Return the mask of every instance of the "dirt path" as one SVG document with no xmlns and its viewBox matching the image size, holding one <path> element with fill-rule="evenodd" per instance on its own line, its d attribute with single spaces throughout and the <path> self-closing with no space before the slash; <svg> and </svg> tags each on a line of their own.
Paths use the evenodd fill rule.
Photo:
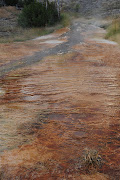
<svg viewBox="0 0 120 180">
<path fill-rule="evenodd" d="M 36 180 L 42 179 L 59 180 L 67 179 L 74 180 L 100 180 L 113 179 L 118 180 L 120 175 L 119 172 L 119 109 L 120 85 L 119 81 L 120 63 L 120 47 L 114 43 L 103 40 L 96 39 L 95 35 L 104 33 L 104 30 L 96 26 L 94 22 L 77 20 L 72 26 L 69 32 L 64 31 L 64 33 L 52 36 L 44 37 L 44 40 L 38 39 L 37 42 L 42 43 L 41 47 L 44 47 L 44 50 L 36 52 L 31 56 L 22 58 L 21 61 L 17 60 L 12 61 L 0 67 L 1 76 L 5 77 L 1 79 L 0 100 L 1 104 L 0 109 L 1 114 L 0 119 L 0 134 L 1 156 L 0 160 L 1 178 L 5 180 L 9 179 Z M 90 151 L 93 157 L 92 165 L 84 159 Z"/>
</svg>

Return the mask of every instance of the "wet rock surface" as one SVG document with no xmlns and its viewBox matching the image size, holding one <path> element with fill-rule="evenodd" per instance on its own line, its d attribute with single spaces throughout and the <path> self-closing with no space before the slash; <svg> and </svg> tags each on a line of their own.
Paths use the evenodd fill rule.
<svg viewBox="0 0 120 180">
<path fill-rule="evenodd" d="M 120 91 L 119 87 L 120 57 L 120 49 L 118 45 L 107 42 L 100 42 L 93 39 L 94 33 L 103 30 L 87 21 L 76 20 L 70 30 L 59 38 L 67 37 L 68 41 L 61 44 L 54 44 L 53 48 L 46 46 L 44 52 L 37 52 L 31 56 L 1 66 L 0 71 L 2 76 L 1 80 L 0 109 L 1 114 L 0 119 L 1 127 L 0 125 L 1 156 L 0 160 L 1 178 L 5 180 L 10 179 L 59 179 L 80 179 L 84 180 L 94 179 L 96 180 L 119 179 L 119 103 Z M 103 163 L 97 167 L 92 159 L 93 164 L 82 162 L 83 152 L 88 148 L 94 154 L 96 161 Z"/>
</svg>

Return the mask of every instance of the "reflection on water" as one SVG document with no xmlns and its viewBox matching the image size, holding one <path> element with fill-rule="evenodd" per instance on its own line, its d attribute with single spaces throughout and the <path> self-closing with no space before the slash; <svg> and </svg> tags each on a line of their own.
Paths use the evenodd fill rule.
<svg viewBox="0 0 120 180">
<path fill-rule="evenodd" d="M 88 53 L 89 48 L 85 47 L 81 57 L 81 53 L 77 53 L 77 55 L 72 54 L 66 57 L 66 61 L 61 61 L 65 56 L 52 57 L 48 57 L 43 63 L 39 63 L 31 67 L 15 72 L 7 78 L 2 81 L 2 87 L 5 91 L 1 97 L 0 116 L 0 151 L 12 149 L 32 140 L 36 137 L 39 139 L 40 143 L 50 149 L 54 149 L 52 153 L 62 154 L 60 161 L 66 163 L 75 159 L 81 156 L 82 152 L 86 147 L 89 148 L 96 149 L 101 155 L 105 162 L 103 168 L 101 171 L 107 174 L 118 177 L 119 175 L 119 129 L 120 89 L 119 76 L 120 68 L 106 62 L 104 58 L 108 58 L 94 55 L 87 61 L 86 52 Z M 47 124 L 43 122 L 45 118 L 45 111 L 47 111 Z M 24 78 L 22 71 L 29 74 Z M 20 76 L 12 79 L 17 72 Z M 50 131 L 50 129 L 56 124 L 55 129 Z M 51 140 L 56 142 L 52 144 Z M 49 137 L 51 141 L 48 141 Z"/>
</svg>

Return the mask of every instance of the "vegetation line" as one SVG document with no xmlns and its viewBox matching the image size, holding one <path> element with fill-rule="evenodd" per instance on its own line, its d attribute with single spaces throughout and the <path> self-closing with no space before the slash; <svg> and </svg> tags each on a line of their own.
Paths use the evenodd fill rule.
<svg viewBox="0 0 120 180">
<path fill-rule="evenodd" d="M 107 33 L 105 37 L 107 39 L 111 39 L 109 40 L 116 41 L 119 45 L 120 43 L 120 19 L 118 18 L 119 19 L 114 19 L 110 25 L 109 25 L 107 29 Z"/>
<path fill-rule="evenodd" d="M 21 10 L 20 11 L 16 10 L 15 6 L 11 6 L 1 7 L 0 10 L 0 16 L 1 20 L 4 13 L 5 18 L 7 18 L 10 24 L 13 20 L 11 17 L 14 15 L 14 24 L 17 24 L 14 26 L 9 26 L 9 24 L 7 22 L 6 24 L 8 24 L 8 26 L 2 27 L 2 24 L 0 29 L 4 29 L 4 33 L 6 31 L 7 36 L 5 35 L 4 37 L 4 35 L 0 37 L 0 43 L 19 42 L 20 42 L 36 38 L 36 37 L 49 34 L 59 29 L 70 25 L 73 14 L 71 17 L 71 14 L 65 12 L 61 12 L 60 17 L 59 16 L 58 11 L 56 7 L 55 2 L 48 2 L 47 0 L 47 8 L 46 5 L 45 0 L 44 3 L 39 3 L 35 1 L 30 0 L 29 3 L 30 4 L 25 4 L 24 8 Z M 18 24 L 17 22 L 18 19 Z M 4 22 L 2 23 L 5 24 Z"/>
</svg>

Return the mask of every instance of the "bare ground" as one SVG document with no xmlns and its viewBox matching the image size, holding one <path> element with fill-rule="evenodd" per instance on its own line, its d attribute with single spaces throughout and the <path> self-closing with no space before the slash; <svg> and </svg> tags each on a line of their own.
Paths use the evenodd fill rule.
<svg viewBox="0 0 120 180">
<path fill-rule="evenodd" d="M 120 91 L 119 87 L 120 57 L 120 50 L 119 46 L 108 42 L 100 42 L 93 39 L 94 35 L 102 32 L 102 29 L 95 27 L 88 22 L 78 21 L 73 24 L 70 31 L 64 34 L 50 39 L 50 41 L 63 39 L 62 44 L 50 43 L 45 39 L 43 44 L 38 47 L 37 46 L 41 40 L 29 41 L 35 49 L 30 48 L 31 52 L 28 54 L 29 48 L 22 44 L 26 51 L 20 57 L 27 55 L 40 50 L 45 47 L 44 52 L 44 57 L 41 62 L 41 51 L 36 53 L 31 56 L 31 64 L 30 57 L 23 58 L 22 62 L 25 66 L 21 68 L 13 64 L 13 70 L 8 68 L 11 63 L 1 66 L 12 71 L 1 80 L 1 104 L 0 108 L 1 114 L 1 132 L 0 138 L 3 150 L 0 158 L 1 178 L 5 180 L 10 179 L 26 179 L 24 180 L 55 179 L 96 180 L 119 179 L 119 102 Z M 102 160 L 102 166 L 87 165 L 82 162 L 83 153 L 85 148 L 98 151 Z M 11 46 L 11 52 L 14 52 L 14 46 Z M 9 55 L 5 57 L 9 61 L 13 60 L 11 55 L 11 59 L 7 58 Z M 21 63 L 20 59 L 14 62 Z M 46 57 L 46 50 L 48 53 Z"/>
</svg>

